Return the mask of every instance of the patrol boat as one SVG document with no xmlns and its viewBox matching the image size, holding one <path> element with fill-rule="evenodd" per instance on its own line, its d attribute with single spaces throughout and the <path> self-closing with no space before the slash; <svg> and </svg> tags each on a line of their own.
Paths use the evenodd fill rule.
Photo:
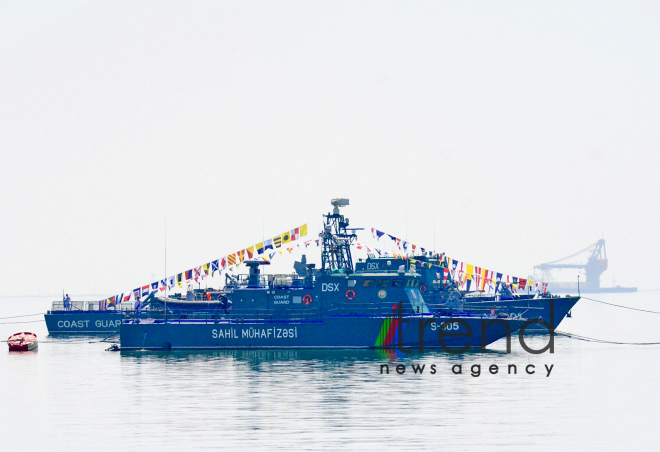
<svg viewBox="0 0 660 452">
<path fill-rule="evenodd" d="M 135 318 L 137 314 L 133 303 L 118 303 L 113 306 L 107 307 L 103 301 L 53 301 L 51 307 L 44 316 L 49 334 L 107 334 L 119 331 L 119 327 L 123 318 Z M 161 316 L 164 309 L 176 313 L 183 308 L 187 311 L 201 309 L 208 309 L 221 306 L 227 301 L 222 292 L 211 292 L 189 286 L 185 295 L 175 294 L 169 297 L 158 297 L 154 291 L 143 300 L 140 310 L 140 317 Z M 207 299 L 206 294 L 213 296 L 211 300 Z"/>
<path fill-rule="evenodd" d="M 504 312 L 514 318 L 523 318 L 544 321 L 531 324 L 525 328 L 525 333 L 552 333 L 579 300 L 580 296 L 569 296 L 561 297 L 550 294 L 518 294 L 505 282 L 498 282 L 495 295 L 488 295 L 477 291 L 471 292 L 459 291 L 454 281 L 444 277 L 445 271 L 449 267 L 441 255 L 429 253 L 425 255 L 408 257 L 404 259 L 391 257 L 377 257 L 370 255 L 367 259 L 358 261 L 355 270 L 386 274 L 394 272 L 401 264 L 407 267 L 414 266 L 420 275 L 420 290 L 430 310 L 439 315 L 454 313 L 467 313 L 478 315 L 485 313 L 497 313 Z"/>
<path fill-rule="evenodd" d="M 260 269 L 269 263 L 262 260 L 245 260 L 250 273 L 232 277 L 227 274 L 223 291 L 231 306 L 186 312 L 182 308 L 175 313 L 166 308 L 162 317 L 123 320 L 120 329 L 121 350 L 196 349 L 338 348 L 392 348 L 420 350 L 439 347 L 457 354 L 472 347 L 483 347 L 522 328 L 525 319 L 511 319 L 506 314 L 492 315 L 486 312 L 478 315 L 455 313 L 438 317 L 432 313 L 419 290 L 421 278 L 414 267 L 402 267 L 391 273 L 381 273 L 354 270 L 351 247 L 356 237 L 353 229 L 349 229 L 349 219 L 340 214 L 339 208 L 350 205 L 348 199 L 340 198 L 331 200 L 333 211 L 324 216 L 324 230 L 319 234 L 322 241 L 321 268 L 316 269 L 314 264 L 305 265 L 304 271 L 287 275 L 264 275 Z"/>
</svg>

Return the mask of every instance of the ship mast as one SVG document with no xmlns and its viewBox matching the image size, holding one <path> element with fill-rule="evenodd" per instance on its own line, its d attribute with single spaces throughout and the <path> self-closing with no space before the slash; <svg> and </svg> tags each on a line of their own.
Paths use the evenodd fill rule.
<svg viewBox="0 0 660 452">
<path fill-rule="evenodd" d="M 345 198 L 337 198 L 330 200 L 334 211 L 324 216 L 324 230 L 319 234 L 323 242 L 322 255 L 322 266 L 321 271 L 325 273 L 330 272 L 344 272 L 348 274 L 353 273 L 354 271 L 350 248 L 352 243 L 357 237 L 354 233 L 348 233 L 347 228 L 350 220 L 339 213 L 339 207 L 344 207 L 349 205 L 349 199 Z"/>
</svg>

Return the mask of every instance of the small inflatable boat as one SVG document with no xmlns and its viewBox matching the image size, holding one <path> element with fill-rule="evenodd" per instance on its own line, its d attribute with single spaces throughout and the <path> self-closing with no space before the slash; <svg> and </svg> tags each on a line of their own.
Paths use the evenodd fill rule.
<svg viewBox="0 0 660 452">
<path fill-rule="evenodd" d="M 9 346 L 9 351 L 30 351 L 35 349 L 38 347 L 38 343 L 36 334 L 29 332 L 22 332 L 20 333 L 16 333 L 9 337 L 7 341 Z"/>
</svg>

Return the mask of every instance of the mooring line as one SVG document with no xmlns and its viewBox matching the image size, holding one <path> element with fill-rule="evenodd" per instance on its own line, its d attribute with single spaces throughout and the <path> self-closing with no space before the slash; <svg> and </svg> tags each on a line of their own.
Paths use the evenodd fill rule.
<svg viewBox="0 0 660 452">
<path fill-rule="evenodd" d="M 602 343 L 620 345 L 660 345 L 660 342 L 622 342 L 603 340 L 604 339 L 591 338 L 575 334 L 558 331 L 554 331 L 557 336 L 562 336 L 574 339 L 590 342 Z"/>
<path fill-rule="evenodd" d="M 658 314 L 660 314 L 660 311 L 647 310 L 643 309 L 630 307 L 616 304 L 590 298 L 584 297 L 580 297 L 583 299 L 592 301 L 608 305 L 622 308 L 632 310 L 651 313 Z"/>
<path fill-rule="evenodd" d="M 23 315 L 4 317 L 0 317 L 0 320 L 3 320 L 15 318 L 27 317 L 40 315 L 44 315 L 46 313 L 38 313 L 34 314 Z"/>
<path fill-rule="evenodd" d="M 112 337 L 116 336 L 120 333 L 118 329 L 117 331 L 115 331 L 109 335 L 98 341 L 90 341 L 89 343 L 105 342 L 108 339 Z"/>
<path fill-rule="evenodd" d="M 26 321 L 10 322 L 6 322 L 0 323 L 0 325 L 16 324 L 33 323 L 42 322 L 46 321 L 43 319 L 39 319 L 41 320 Z"/>
</svg>

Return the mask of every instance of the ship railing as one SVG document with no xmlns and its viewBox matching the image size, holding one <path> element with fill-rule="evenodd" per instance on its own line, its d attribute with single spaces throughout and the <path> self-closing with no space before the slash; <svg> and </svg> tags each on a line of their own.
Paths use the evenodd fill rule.
<svg viewBox="0 0 660 452">
<path fill-rule="evenodd" d="M 65 303 L 62 301 L 52 301 L 51 311 L 84 311 L 88 310 L 88 301 L 70 301 L 69 304 L 70 308 L 65 310 Z"/>
<path fill-rule="evenodd" d="M 271 289 L 286 288 L 298 288 L 313 287 L 314 278 L 309 278 L 301 277 L 296 274 L 270 275 L 250 276 L 249 274 L 231 275 L 227 274 L 225 282 L 226 289 L 232 288 L 251 287 L 258 287 Z"/>
<path fill-rule="evenodd" d="M 116 305 L 100 309 L 100 302 L 96 300 L 94 301 L 70 301 L 70 309 L 65 309 L 64 301 L 56 301 L 52 302 L 51 309 L 49 312 L 53 313 L 76 312 L 121 312 L 134 311 L 134 304 L 129 302 L 117 303 Z"/>
<path fill-rule="evenodd" d="M 76 312 L 101 311 L 99 301 L 73 301 L 69 302 L 69 309 L 65 309 L 65 303 L 62 301 L 53 301 L 51 308 L 51 312 Z M 108 309 L 104 309 L 111 311 L 118 308 L 114 307 L 111 307 Z"/>
<path fill-rule="evenodd" d="M 193 309 L 153 309 L 148 310 L 125 312 L 123 318 L 124 322 L 134 322 L 138 319 L 151 321 L 157 323 L 179 323 L 183 322 L 206 323 L 212 323 L 229 322 L 233 323 L 266 322 L 276 322 L 281 321 L 292 322 L 298 321 L 305 322 L 322 320 L 322 308 L 290 309 L 238 309 L 231 308 L 225 309 L 221 308 L 201 309 L 197 308 Z"/>
<path fill-rule="evenodd" d="M 467 314 L 480 316 L 505 315 L 512 315 L 514 310 L 516 315 L 521 315 L 526 318 L 532 318 L 537 317 L 543 313 L 544 307 L 537 303 L 527 303 L 527 306 L 521 306 L 519 303 L 513 306 L 509 303 L 504 302 L 497 304 L 488 303 L 486 306 L 479 306 L 478 303 L 465 304 L 459 303 L 431 303 L 427 302 L 427 305 L 432 312 L 439 312 L 443 315 L 456 315 Z"/>
<path fill-rule="evenodd" d="M 339 308 L 324 310 L 320 309 L 291 311 L 273 310 L 230 310 L 226 313 L 221 310 L 179 310 L 171 312 L 153 310 L 143 311 L 139 314 L 134 311 L 128 311 L 122 312 L 122 319 L 124 323 L 135 323 L 139 321 L 147 321 L 153 323 L 203 323 L 207 324 L 224 323 L 250 323 L 257 322 L 261 323 L 296 322 L 321 322 L 330 317 L 361 317 L 396 318 L 399 313 L 392 310 L 380 309 L 375 307 L 354 312 Z M 493 314 L 485 311 L 479 312 L 468 312 L 450 311 L 422 313 L 417 313 L 408 308 L 401 313 L 406 318 L 432 318 L 440 316 L 447 317 L 481 317 L 492 318 Z"/>
<path fill-rule="evenodd" d="M 138 319 L 156 322 L 180 323 L 185 322 L 213 323 L 224 322 L 248 322 L 257 321 L 261 322 L 294 321 L 321 321 L 328 317 L 392 317 L 398 315 L 398 311 L 394 310 L 391 303 L 376 303 L 369 306 L 356 306 L 346 305 L 325 309 L 321 307 L 289 308 L 267 308 L 261 309 L 251 308 L 230 308 L 214 307 L 209 309 L 193 308 L 174 308 L 154 307 L 140 312 L 132 311 L 124 312 L 124 320 L 130 323 Z M 432 312 L 417 313 L 411 307 L 406 307 L 403 311 L 403 315 L 407 317 L 432 317 Z"/>
<path fill-rule="evenodd" d="M 398 304 L 391 301 L 382 301 L 365 304 L 361 303 L 354 303 L 346 301 L 326 310 L 327 315 L 332 316 L 390 317 L 398 315 Z M 434 314 L 431 311 L 417 310 L 407 302 L 402 305 L 402 316 L 409 317 L 430 317 Z"/>
<path fill-rule="evenodd" d="M 389 317 L 398 315 L 398 311 L 392 308 L 392 306 L 389 302 L 387 305 L 377 304 L 366 306 L 354 306 L 346 304 L 346 305 L 334 307 L 326 310 L 327 316 L 338 317 Z M 415 314 L 413 310 L 408 307 L 402 310 L 402 315 L 408 317 Z M 427 314 L 421 314 L 420 316 L 429 315 Z"/>
<path fill-rule="evenodd" d="M 439 309 L 435 306 L 428 306 L 428 311 L 418 311 L 409 305 L 403 305 L 401 315 L 406 318 L 437 318 L 438 316 L 447 317 L 478 317 L 491 318 L 494 316 L 502 315 L 504 311 L 491 312 L 491 309 L 464 309 L 452 308 L 445 306 Z M 363 306 L 355 307 L 348 305 L 338 306 L 325 311 L 327 316 L 356 317 L 387 317 L 394 318 L 399 316 L 398 306 L 388 301 L 387 303 L 375 304 L 368 306 Z"/>
</svg>

